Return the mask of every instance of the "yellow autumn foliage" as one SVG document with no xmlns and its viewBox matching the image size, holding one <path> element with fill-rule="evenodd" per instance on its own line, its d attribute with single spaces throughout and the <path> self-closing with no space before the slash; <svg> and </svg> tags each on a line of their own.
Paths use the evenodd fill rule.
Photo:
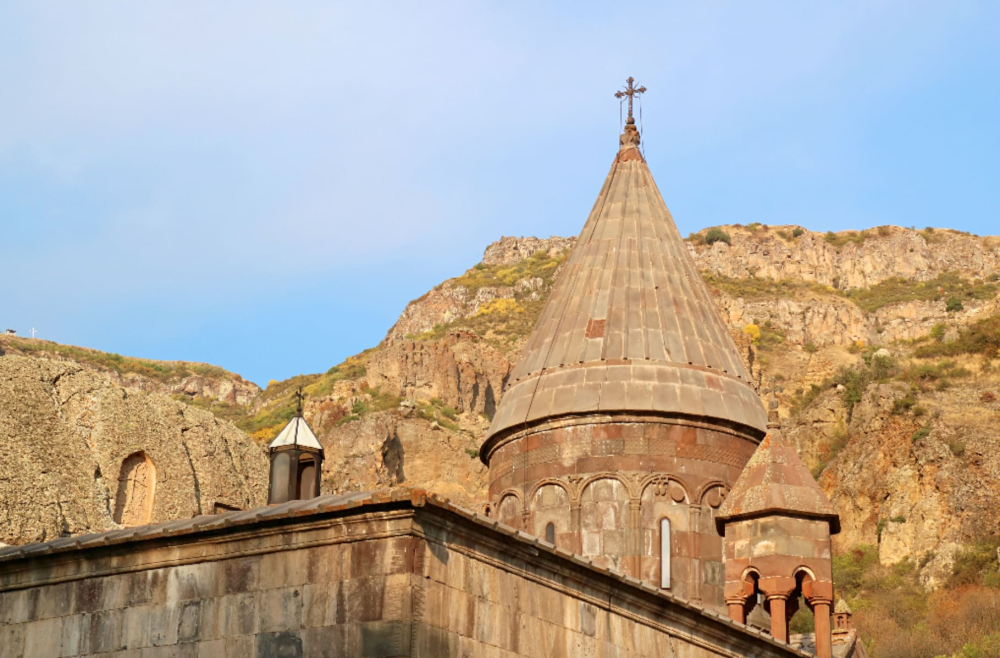
<svg viewBox="0 0 1000 658">
<path fill-rule="evenodd" d="M 490 301 L 480 306 L 474 315 L 479 316 L 497 314 L 523 313 L 524 309 L 514 299 L 506 298 L 498 298 Z"/>
<path fill-rule="evenodd" d="M 755 344 L 759 342 L 761 338 L 761 330 L 759 326 L 755 324 L 751 323 L 746 325 L 743 329 L 743 333 L 747 335 L 751 340 Z"/>
</svg>

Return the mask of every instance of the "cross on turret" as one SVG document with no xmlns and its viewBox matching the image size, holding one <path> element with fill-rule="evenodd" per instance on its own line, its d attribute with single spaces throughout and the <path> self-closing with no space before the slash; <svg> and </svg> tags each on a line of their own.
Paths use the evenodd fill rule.
<svg viewBox="0 0 1000 658">
<path fill-rule="evenodd" d="M 629 123 L 633 123 L 633 98 L 642 95 L 647 89 L 643 86 L 636 88 L 634 85 L 634 78 L 630 76 L 627 80 L 627 85 L 623 91 L 616 92 L 615 97 L 619 99 L 628 97 L 628 115 Z"/>
<path fill-rule="evenodd" d="M 297 390 L 294 396 L 296 400 L 296 415 L 302 418 L 303 412 L 303 406 L 304 400 L 306 396 L 302 391 L 301 385 Z"/>
</svg>

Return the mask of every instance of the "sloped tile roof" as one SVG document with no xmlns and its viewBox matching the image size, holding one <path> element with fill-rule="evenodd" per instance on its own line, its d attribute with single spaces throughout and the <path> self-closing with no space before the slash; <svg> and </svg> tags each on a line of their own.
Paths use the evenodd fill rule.
<svg viewBox="0 0 1000 658">
<path fill-rule="evenodd" d="M 509 387 L 499 403 L 487 440 L 523 424 L 567 414 L 641 411 L 713 417 L 741 425 L 763 434 L 767 418 L 759 399 L 751 386 L 738 350 L 708 291 L 639 150 L 635 126 L 630 126 L 595 204 L 512 373 Z"/>
</svg>

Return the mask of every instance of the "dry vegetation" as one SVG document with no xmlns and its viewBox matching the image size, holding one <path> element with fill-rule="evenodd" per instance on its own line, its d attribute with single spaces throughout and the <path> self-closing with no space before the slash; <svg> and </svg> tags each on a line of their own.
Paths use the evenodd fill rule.
<svg viewBox="0 0 1000 658">
<path fill-rule="evenodd" d="M 240 376 L 229 372 L 220 367 L 207 364 L 178 361 L 160 361 L 123 356 L 115 353 L 109 353 L 91 349 L 59 344 L 48 341 L 4 336 L 0 342 L 6 350 L 31 356 L 73 361 L 80 364 L 122 375 L 136 374 L 161 383 L 176 382 L 191 376 L 196 375 L 212 379 L 228 379 L 243 381 Z"/>
<path fill-rule="evenodd" d="M 834 558 L 834 578 L 841 596 L 847 600 L 854 612 L 854 621 L 872 658 L 992 658 L 1000 656 L 1000 572 L 997 568 L 997 550 L 1000 538 L 988 536 L 970 545 L 957 557 L 951 577 L 945 586 L 933 592 L 926 591 L 916 578 L 920 565 L 906 560 L 891 567 L 880 566 L 875 546 L 860 546 Z M 925 563 L 934 557 L 930 554 L 920 558 Z"/>
</svg>

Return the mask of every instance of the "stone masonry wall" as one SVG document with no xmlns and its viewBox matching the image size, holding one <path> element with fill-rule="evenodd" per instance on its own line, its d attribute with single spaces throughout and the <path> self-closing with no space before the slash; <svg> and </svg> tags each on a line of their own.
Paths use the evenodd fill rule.
<svg viewBox="0 0 1000 658">
<path fill-rule="evenodd" d="M 497 519 L 544 539 L 548 524 L 553 524 L 555 545 L 593 560 L 599 567 L 616 569 L 659 587 L 661 583 L 661 521 L 670 521 L 670 593 L 724 612 L 722 542 L 713 520 L 727 493 L 735 483 L 758 443 L 752 437 L 721 427 L 688 423 L 675 418 L 606 418 L 572 421 L 563 427 L 558 421 L 529 430 L 498 447 L 490 456 L 490 499 Z"/>
<path fill-rule="evenodd" d="M 531 540 L 511 541 L 452 512 L 385 508 L 374 512 L 361 510 L 338 518 L 275 524 L 157 541 L 140 546 L 125 544 L 0 564 L 0 658 L 97 655 L 120 658 L 286 656 L 443 657 L 456 656 L 685 656 L 792 656 L 801 654 L 681 603 L 674 603 L 553 554 L 532 558 Z"/>
</svg>

